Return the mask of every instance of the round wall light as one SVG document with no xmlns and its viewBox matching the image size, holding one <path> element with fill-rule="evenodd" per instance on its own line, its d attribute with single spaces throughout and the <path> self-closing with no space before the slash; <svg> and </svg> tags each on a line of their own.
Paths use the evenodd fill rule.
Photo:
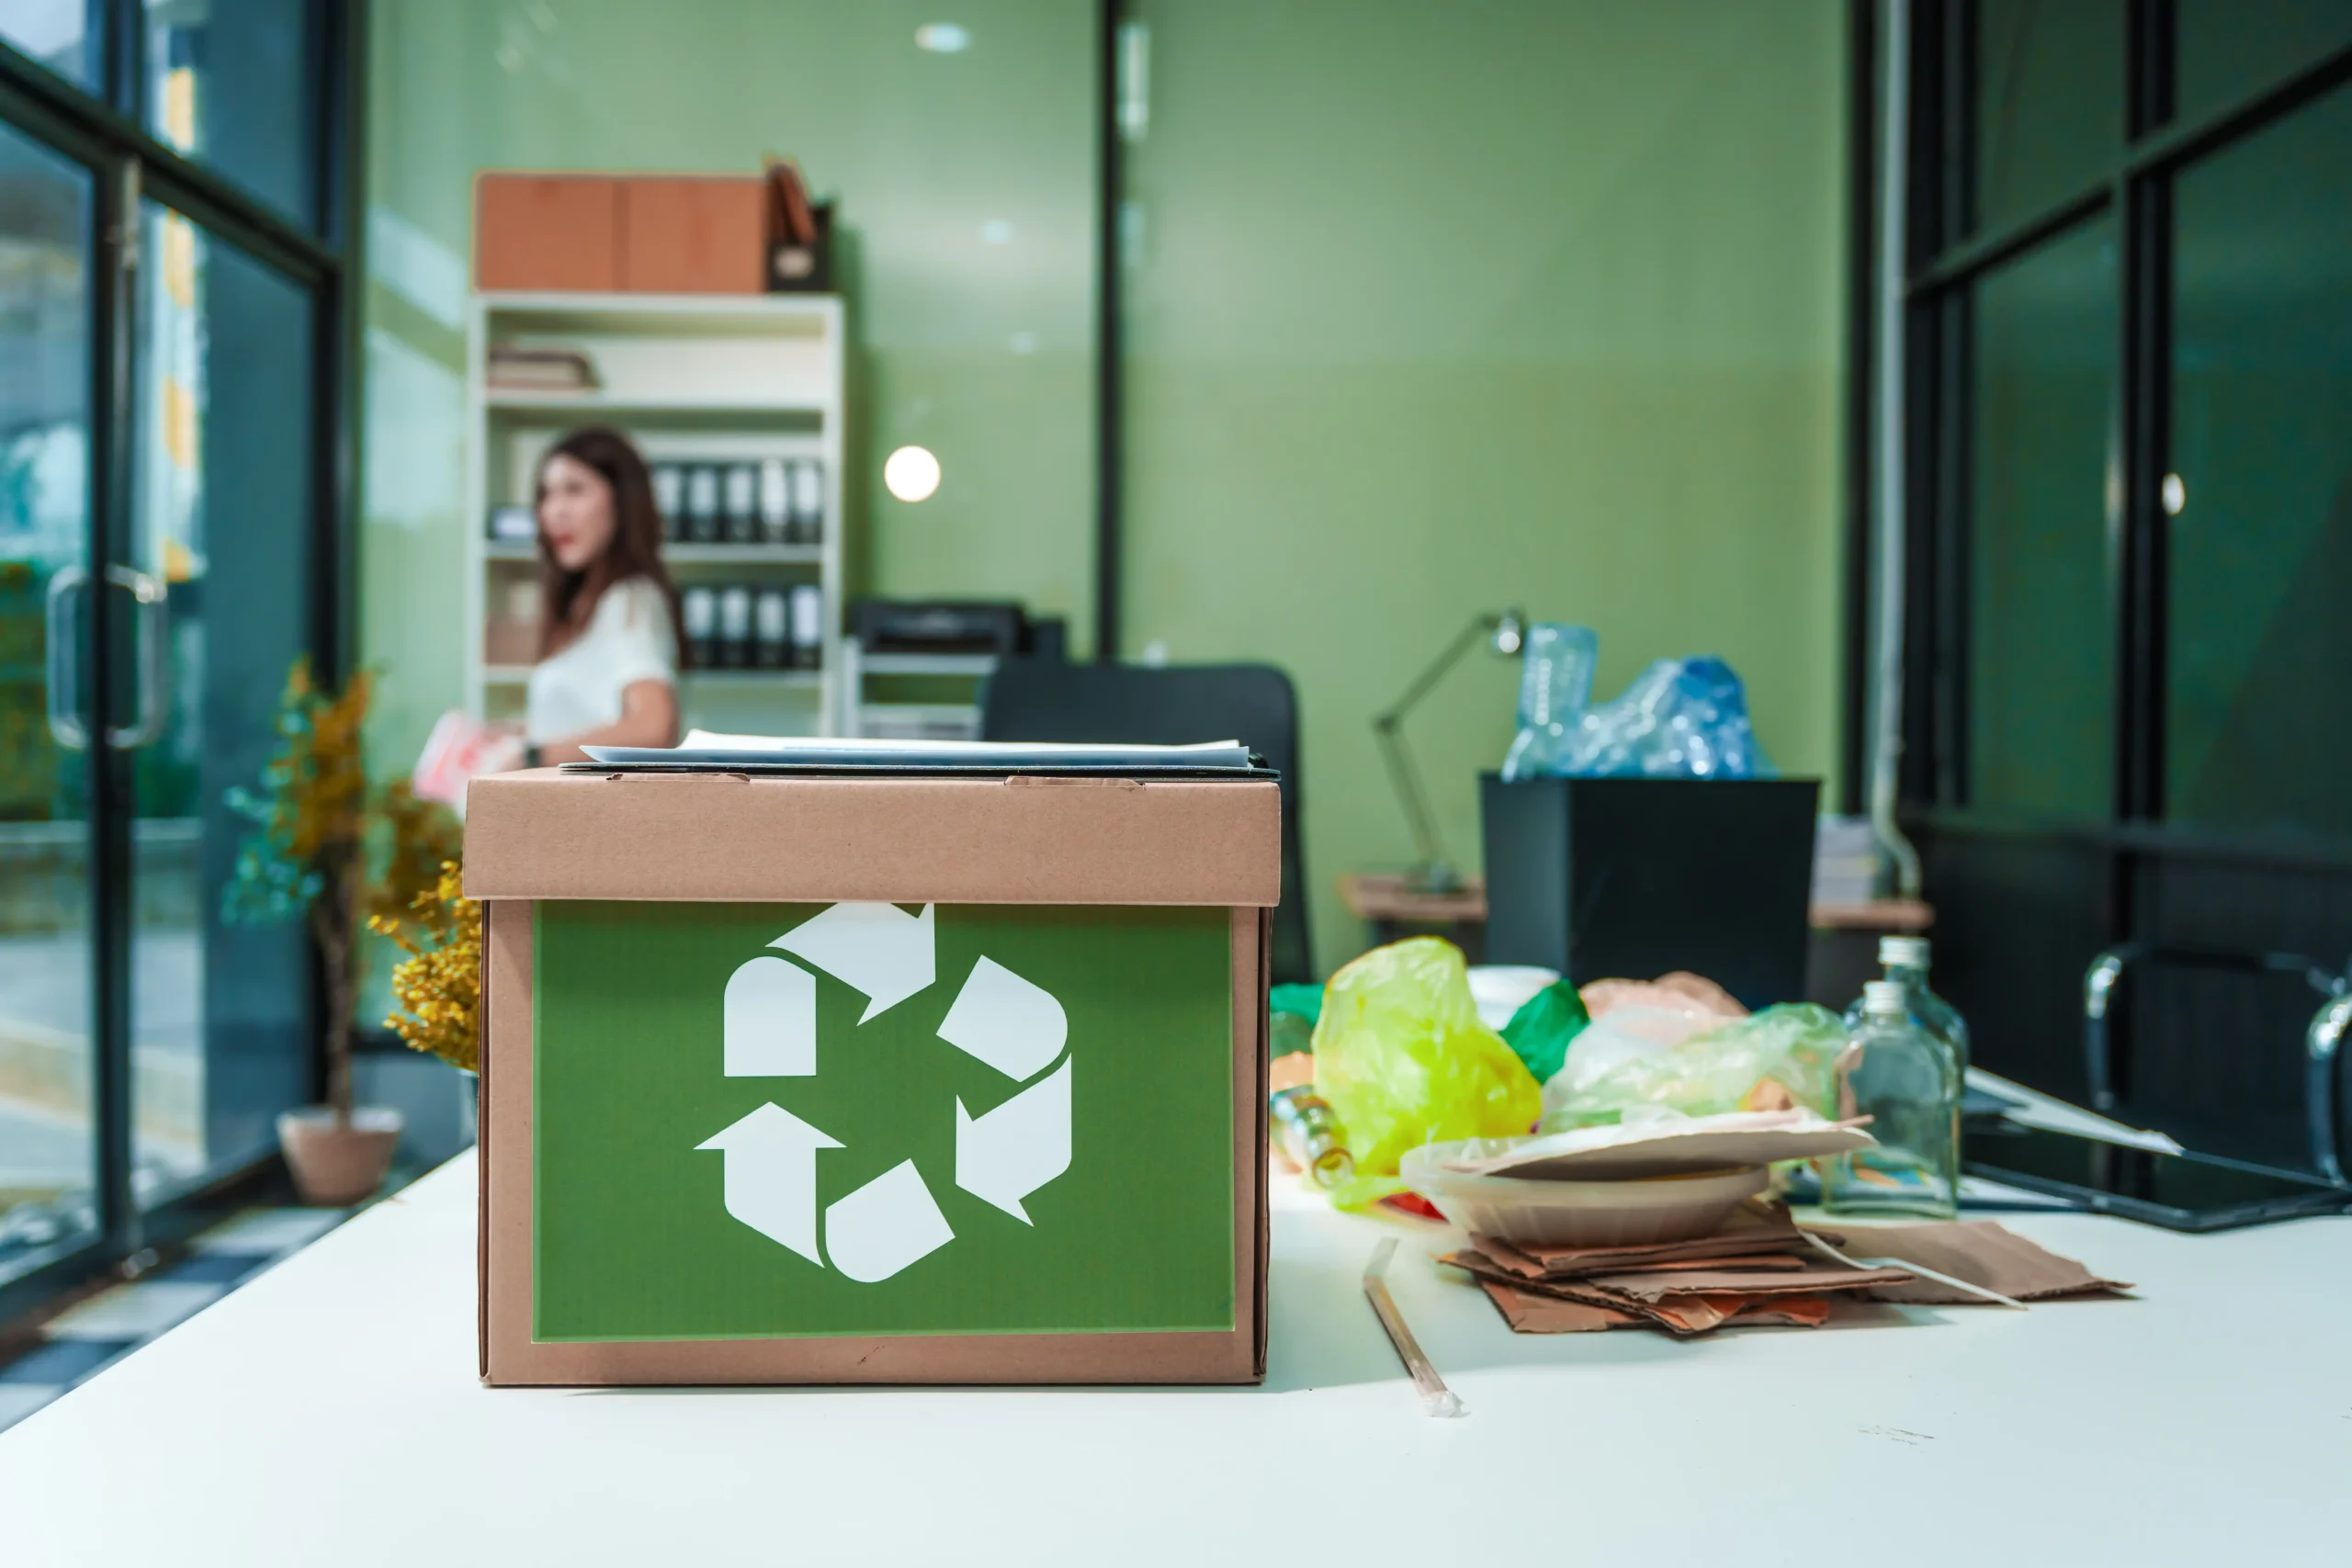
<svg viewBox="0 0 2352 1568">
<path fill-rule="evenodd" d="M 884 483 L 891 495 L 903 502 L 918 502 L 927 499 L 937 491 L 942 478 L 941 464 L 933 453 L 921 446 L 906 446 L 892 451 L 886 460 L 883 471 Z"/>
</svg>

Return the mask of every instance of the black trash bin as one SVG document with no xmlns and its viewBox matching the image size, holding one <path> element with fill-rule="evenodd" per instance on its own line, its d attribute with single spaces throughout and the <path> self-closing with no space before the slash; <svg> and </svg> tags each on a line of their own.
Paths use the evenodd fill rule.
<svg viewBox="0 0 2352 1568">
<path fill-rule="evenodd" d="M 1646 978 L 1681 968 L 1712 978 L 1751 1009 L 1805 996 L 1809 902 L 1820 781 L 1544 778 L 1507 783 L 1491 772 L 1482 776 L 1482 823 L 1487 912 L 1485 958 L 1489 964 L 1541 965 L 1561 971 L 1579 984 L 1608 976 Z"/>
</svg>

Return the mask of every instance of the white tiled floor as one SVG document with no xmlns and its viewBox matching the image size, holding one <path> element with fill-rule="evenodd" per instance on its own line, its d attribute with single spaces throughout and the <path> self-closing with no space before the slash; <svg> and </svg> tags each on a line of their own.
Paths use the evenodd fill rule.
<svg viewBox="0 0 2352 1568">
<path fill-rule="evenodd" d="M 251 1211 L 209 1230 L 193 1242 L 193 1251 L 286 1252 L 303 1247 L 344 1220 L 345 1210 L 277 1209 Z"/>
<path fill-rule="evenodd" d="M 4 1428 L 39 1409 L 63 1392 L 62 1387 L 50 1384 L 30 1384 L 0 1382 L 0 1428 Z"/>
<path fill-rule="evenodd" d="M 45 1326 L 49 1338 L 145 1338 L 160 1333 L 194 1314 L 225 1292 L 218 1283 L 138 1282 L 109 1291 L 61 1314 Z"/>
<path fill-rule="evenodd" d="M 194 1239 L 188 1255 L 141 1280 L 111 1286 L 46 1323 L 34 1344 L 0 1366 L 0 1429 L 9 1427 L 187 1318 L 343 1221 L 345 1210 L 257 1209 L 232 1217 Z"/>
</svg>

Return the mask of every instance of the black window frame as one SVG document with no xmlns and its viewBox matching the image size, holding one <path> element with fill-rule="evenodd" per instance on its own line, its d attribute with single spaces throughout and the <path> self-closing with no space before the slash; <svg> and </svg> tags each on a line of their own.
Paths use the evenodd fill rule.
<svg viewBox="0 0 2352 1568">
<path fill-rule="evenodd" d="M 2104 173 L 2036 211 L 1996 225 L 1973 222 L 1975 0 L 1911 0 L 1905 333 L 1905 590 L 1907 615 L 1901 794 L 1905 818 L 1948 829 L 2047 833 L 2120 851 L 2174 848 L 2352 867 L 2352 842 L 2188 828 L 2165 820 L 2166 518 L 2161 491 L 2170 467 L 2172 186 L 2180 173 L 2352 82 L 2352 44 L 2316 58 L 2293 73 L 2187 120 L 2174 114 L 2176 8 L 2172 0 L 2128 0 L 2120 51 L 2127 125 Z M 2117 220 L 2120 317 L 2109 457 L 2118 479 L 2108 524 L 2119 544 L 2112 801 L 2103 822 L 2046 820 L 1977 809 L 1966 800 L 1966 733 L 1970 288 L 2002 265 L 2106 214 Z M 1849 418 L 1850 473 L 1868 475 L 1867 400 Z M 1860 778 L 1864 738 L 1849 724 L 1849 778 Z M 1865 629 L 1857 615 L 1849 635 L 1857 665 L 1863 661 Z M 1876 127 L 1858 116 L 1855 134 L 1867 140 Z M 1871 6 L 1856 5 L 1857 28 L 1867 27 Z M 1868 357 L 1855 357 L 1857 378 L 1867 378 Z M 1857 51 L 1856 73 L 1871 68 Z"/>
<path fill-rule="evenodd" d="M 276 208 L 220 171 L 177 152 L 144 128 L 147 28 L 141 0 L 91 0 L 91 16 L 101 27 L 96 94 L 0 40 L 0 123 L 89 170 L 93 177 L 90 321 L 90 503 L 93 558 L 121 552 L 131 536 L 131 471 L 136 437 L 136 270 L 142 200 L 159 201 L 311 292 L 319 325 L 311 365 L 314 450 L 308 651 L 324 675 L 335 679 L 353 663 L 358 461 L 364 102 L 368 0 L 308 0 L 316 228 Z M 229 1197 L 273 1176 L 277 1156 L 268 1155 L 160 1206 L 141 1210 L 131 1186 L 132 1103 L 129 1005 L 130 825 L 136 810 L 130 757 L 95 744 L 83 755 L 91 815 L 89 898 L 94 913 L 91 1009 L 95 1234 L 64 1243 L 0 1281 L 2 1323 L 100 1273 L 135 1272 L 148 1250 L 186 1237 Z M 94 691 L 113 690 L 120 595 L 97 593 L 82 619 L 83 665 Z M 324 1084 L 316 1025 L 322 992 L 314 955 L 308 1012 L 313 1097 Z"/>
</svg>

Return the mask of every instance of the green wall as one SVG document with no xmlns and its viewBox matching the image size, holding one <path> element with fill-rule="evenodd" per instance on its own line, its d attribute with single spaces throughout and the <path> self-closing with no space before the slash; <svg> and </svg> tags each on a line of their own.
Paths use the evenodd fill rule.
<svg viewBox="0 0 2352 1568">
<path fill-rule="evenodd" d="M 1842 21 L 1834 0 L 1658 0 L 1618 4 L 1464 0 L 1442 6 L 1338 0 L 1142 0 L 1152 35 L 1150 119 L 1131 157 L 1129 363 L 1129 649 L 1164 640 L 1174 660 L 1264 657 L 1291 671 L 1305 715 L 1305 851 L 1320 958 L 1336 963 L 1361 940 L 1329 887 L 1343 871 L 1408 863 L 1413 850 L 1383 774 L 1367 722 L 1476 611 L 1510 606 L 1599 628 L 1603 694 L 1660 655 L 1717 651 L 1747 679 L 1762 742 L 1785 772 L 1826 773 L 1835 760 L 1839 634 L 1838 433 Z M 1477 858 L 1476 770 L 1497 766 L 1510 737 L 1516 666 L 1487 657 L 1457 670 L 1408 724 L 1456 861 Z"/>
<path fill-rule="evenodd" d="M 1306 858 L 1321 960 L 1339 963 L 1362 939 L 1329 889 L 1337 874 L 1411 858 L 1366 722 L 1474 612 L 1507 605 L 1600 628 L 1604 694 L 1658 655 L 1718 651 L 1747 677 L 1763 742 L 1786 772 L 1825 773 L 1834 762 L 1839 640 L 1838 413 L 1843 38 L 1835 0 L 1130 0 L 1151 39 L 1148 123 L 1126 151 L 1126 653 L 1161 643 L 1175 662 L 1264 658 L 1292 671 L 1304 708 Z M 989 0 L 956 10 L 888 1 L 403 3 L 375 7 L 370 202 L 391 220 L 371 230 L 367 646 L 395 672 L 382 754 L 401 757 L 458 692 L 456 341 L 386 275 L 416 243 L 462 257 L 475 167 L 740 168 L 769 148 L 796 153 L 860 234 L 865 421 L 851 436 L 866 467 L 867 584 L 883 592 L 1008 592 L 1071 616 L 1087 643 L 1091 474 L 1092 6 L 1079 0 Z M 1487 659 L 1460 668 L 1410 725 L 1456 860 L 1476 863 L 1476 771 L 1498 761 L 1510 734 L 1514 667 Z M 939 450 L 948 480 L 921 507 L 888 502 L 872 471 L 904 439 Z M 914 28 L 950 16 L 971 29 L 971 50 L 942 58 L 912 48 Z M 1009 245 L 978 237 L 991 217 L 1014 224 Z"/>
</svg>

